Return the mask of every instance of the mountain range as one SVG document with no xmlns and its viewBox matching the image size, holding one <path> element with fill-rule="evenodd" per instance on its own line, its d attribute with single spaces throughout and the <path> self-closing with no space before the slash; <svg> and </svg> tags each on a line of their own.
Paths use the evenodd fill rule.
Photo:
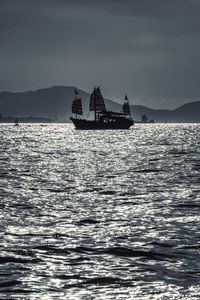
<svg viewBox="0 0 200 300">
<path fill-rule="evenodd" d="M 10 116 L 27 118 L 28 117 L 48 118 L 56 122 L 68 122 L 71 115 L 71 107 L 74 96 L 74 87 L 70 86 L 53 86 L 53 87 L 41 89 L 35 91 L 19 92 L 10 92 L 4 91 L 0 92 L 0 114 L 6 117 Z M 145 114 L 150 119 L 154 119 L 156 123 L 159 122 L 200 122 L 200 101 L 193 102 L 190 102 L 183 105 L 174 110 L 164 109 L 153 109 L 140 105 L 131 105 L 131 111 L 134 120 L 139 121 L 141 120 L 141 116 Z M 77 89 L 82 99 L 84 115 L 88 114 L 90 94 L 80 89 Z M 105 99 L 107 110 L 118 111 L 118 112 L 122 110 L 121 104 L 111 100 Z"/>
</svg>

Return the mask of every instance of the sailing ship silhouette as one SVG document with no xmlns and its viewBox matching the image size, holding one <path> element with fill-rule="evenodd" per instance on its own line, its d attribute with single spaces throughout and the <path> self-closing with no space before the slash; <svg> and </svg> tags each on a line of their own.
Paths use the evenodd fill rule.
<svg viewBox="0 0 200 300">
<path fill-rule="evenodd" d="M 90 120 L 83 117 L 82 101 L 76 88 L 74 88 L 75 98 L 72 104 L 72 113 L 74 116 L 70 118 L 74 125 L 76 129 L 83 130 L 88 130 L 119 129 L 129 129 L 134 123 L 131 116 L 130 107 L 127 95 L 125 95 L 125 101 L 122 107 L 122 113 L 110 111 L 109 112 L 106 108 L 105 102 L 99 87 L 95 87 L 90 97 L 89 112 L 94 112 L 94 119 Z"/>
<path fill-rule="evenodd" d="M 14 123 L 15 126 L 19 126 L 19 122 L 17 118 L 15 120 L 15 125 Z"/>
</svg>

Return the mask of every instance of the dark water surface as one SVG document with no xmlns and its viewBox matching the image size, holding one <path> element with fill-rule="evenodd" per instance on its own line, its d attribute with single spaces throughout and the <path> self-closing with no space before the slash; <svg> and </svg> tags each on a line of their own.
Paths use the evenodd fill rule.
<svg viewBox="0 0 200 300">
<path fill-rule="evenodd" d="M 200 294 L 200 125 L 191 124 L 185 125 L 166 124 L 136 125 L 131 129 L 126 131 L 75 131 L 72 125 L 24 125 L 18 127 L 11 125 L 0 125 L 0 206 L 1 210 L 0 245 L 0 299 L 143 299 L 200 299 Z"/>
</svg>

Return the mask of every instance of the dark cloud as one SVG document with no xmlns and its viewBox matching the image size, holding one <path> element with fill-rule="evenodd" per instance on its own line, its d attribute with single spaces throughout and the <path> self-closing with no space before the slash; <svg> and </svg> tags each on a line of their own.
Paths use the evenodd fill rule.
<svg viewBox="0 0 200 300">
<path fill-rule="evenodd" d="M 120 99 L 126 91 L 138 103 L 152 106 L 158 106 L 173 107 L 185 100 L 194 100 L 200 97 L 200 89 L 199 85 L 200 73 L 198 65 L 200 57 L 200 0 L 192 0 L 105 0 L 0 0 L 0 38 L 1 42 L 0 53 L 0 89 L 9 90 L 34 89 L 57 84 L 76 85 L 89 91 L 94 84 L 100 84 L 106 96 L 115 99 Z"/>
</svg>

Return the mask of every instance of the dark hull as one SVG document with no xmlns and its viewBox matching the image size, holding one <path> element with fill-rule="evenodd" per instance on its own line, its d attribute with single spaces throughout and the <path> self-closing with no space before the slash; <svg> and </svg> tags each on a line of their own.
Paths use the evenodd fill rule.
<svg viewBox="0 0 200 300">
<path fill-rule="evenodd" d="M 116 129 L 129 129 L 134 123 L 132 120 L 124 118 L 119 118 L 112 122 L 108 122 L 98 121 L 97 122 L 89 120 L 72 118 L 71 119 L 74 124 L 76 129 L 81 130 L 97 130 Z"/>
</svg>

